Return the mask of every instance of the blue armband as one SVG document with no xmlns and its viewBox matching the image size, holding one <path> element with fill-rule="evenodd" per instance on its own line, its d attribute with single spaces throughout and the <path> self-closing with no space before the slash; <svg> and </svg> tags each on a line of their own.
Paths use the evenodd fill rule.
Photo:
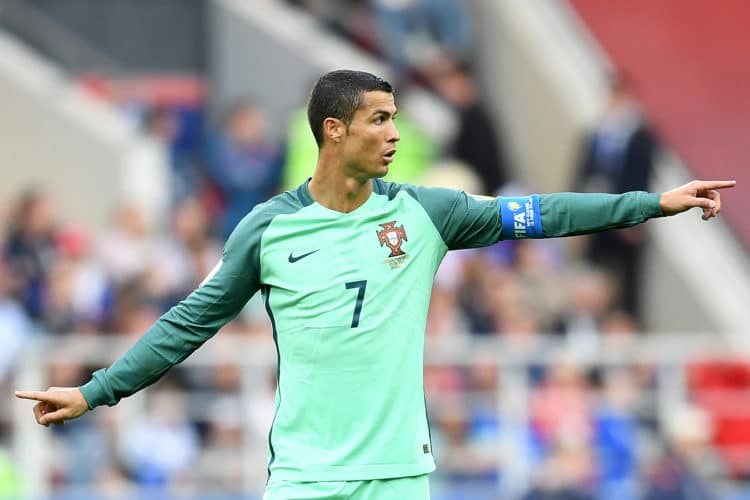
<svg viewBox="0 0 750 500">
<path fill-rule="evenodd" d="M 530 195 L 521 197 L 501 197 L 500 201 L 502 225 L 502 239 L 543 238 L 543 232 L 538 195 Z"/>
</svg>

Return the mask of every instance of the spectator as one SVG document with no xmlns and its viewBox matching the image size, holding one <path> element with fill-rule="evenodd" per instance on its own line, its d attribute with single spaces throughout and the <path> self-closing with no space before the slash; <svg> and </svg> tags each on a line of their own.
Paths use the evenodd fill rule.
<svg viewBox="0 0 750 500">
<path fill-rule="evenodd" d="M 168 219 L 168 212 L 174 195 L 170 148 L 171 143 L 177 132 L 177 122 L 170 112 L 165 109 L 156 109 L 148 113 L 144 121 L 142 137 L 131 148 L 124 164 L 120 182 L 122 203 L 134 205 L 142 213 L 146 224 L 152 233 L 163 229 Z"/>
<path fill-rule="evenodd" d="M 208 173 L 221 190 L 226 203 L 222 217 L 220 236 L 225 240 L 237 224 L 255 205 L 267 200 L 279 187 L 283 158 L 278 146 L 270 142 L 266 136 L 266 120 L 260 109 L 252 101 L 240 100 L 231 106 L 220 131 L 209 139 L 207 154 L 207 163 Z"/>
<path fill-rule="evenodd" d="M 375 17 L 380 49 L 385 59 L 401 76 L 408 77 L 414 76 L 418 77 L 445 58 L 449 58 L 460 61 L 466 61 L 470 57 L 473 46 L 471 19 L 462 0 L 372 0 L 371 4 Z"/>
<path fill-rule="evenodd" d="M 59 233 L 56 243 L 59 259 L 56 271 L 68 276 L 70 282 L 66 285 L 69 295 L 69 306 L 76 319 L 75 326 L 77 332 L 98 332 L 107 325 L 111 318 L 114 298 L 114 291 L 111 281 L 104 271 L 103 267 L 94 254 L 90 233 L 82 227 L 68 224 L 63 227 Z"/>
<path fill-rule="evenodd" d="M 589 443 L 592 436 L 592 403 L 589 383 L 584 373 L 569 354 L 561 354 L 549 368 L 543 383 L 532 392 L 530 404 L 530 419 L 534 430 L 543 442 L 554 448 L 555 444 L 574 440 Z"/>
<path fill-rule="evenodd" d="M 368 0 L 286 0 L 289 4 L 305 8 L 312 14 L 319 19 L 321 23 L 336 34 L 340 34 L 350 39 L 357 45 L 370 52 L 375 51 L 377 43 Z"/>
<path fill-rule="evenodd" d="M 49 276 L 47 290 L 44 301 L 41 321 L 45 329 L 49 332 L 57 334 L 68 334 L 75 331 L 79 322 L 79 318 L 73 306 L 72 288 L 73 274 L 73 266 L 68 261 L 58 261 L 52 270 Z"/>
<path fill-rule="evenodd" d="M 591 192 L 623 193 L 627 191 L 647 191 L 652 172 L 656 147 L 655 139 L 639 108 L 628 84 L 622 77 L 613 76 L 609 83 L 609 100 L 604 114 L 595 128 L 584 138 L 576 185 L 576 189 Z M 645 228 L 641 226 L 591 235 L 588 250 L 590 260 L 605 267 L 615 273 L 618 283 L 622 284 L 620 300 L 625 310 L 637 317 L 638 309 L 637 304 L 642 253 L 642 248 L 646 238 Z"/>
<path fill-rule="evenodd" d="M 99 239 L 96 254 L 114 288 L 114 301 L 111 322 L 108 326 L 110 331 L 126 334 L 136 332 L 144 322 L 149 321 L 163 313 L 169 288 L 162 278 L 161 271 L 154 263 L 155 241 L 151 238 L 140 211 L 132 205 L 120 206 L 116 213 L 112 225 Z"/>
<path fill-rule="evenodd" d="M 173 211 L 172 220 L 172 232 L 170 236 L 156 244 L 152 270 L 164 286 L 163 292 L 165 309 L 181 300 L 199 285 L 221 258 L 221 244 L 210 235 L 209 214 L 196 198 L 186 198 L 177 203 Z"/>
<path fill-rule="evenodd" d="M 165 289 L 160 282 L 160 275 L 151 267 L 149 272 L 138 276 L 118 289 L 112 322 L 110 330 L 114 334 L 133 335 L 142 329 L 143 325 L 152 322 L 164 312 L 163 302 Z"/>
<path fill-rule="evenodd" d="M 495 481 L 497 473 L 496 457 L 482 452 L 476 448 L 470 437 L 470 429 L 469 416 L 466 410 L 467 405 L 466 401 L 461 401 L 462 396 L 457 396 L 457 400 L 448 401 L 434 417 L 436 428 L 435 445 L 443 452 L 439 454 L 442 469 L 440 475 L 453 481 L 460 482 Z"/>
<path fill-rule="evenodd" d="M 16 279 L 17 288 L 13 291 L 32 319 L 38 320 L 42 317 L 49 276 L 56 260 L 55 239 L 57 228 L 52 201 L 48 194 L 40 188 L 31 188 L 22 195 L 11 215 L 9 230 L 4 253 L 5 259 L 11 273 Z"/>
<path fill-rule="evenodd" d="M 613 309 L 605 316 L 601 325 L 602 339 L 602 348 L 611 356 L 616 356 L 624 361 L 628 359 L 637 359 L 638 357 L 635 351 L 637 347 L 637 337 L 641 331 L 641 329 L 636 320 L 631 315 L 624 311 L 619 309 Z"/>
<path fill-rule="evenodd" d="M 645 500 L 718 500 L 718 496 L 708 481 L 706 475 L 712 471 L 716 471 L 716 463 L 712 457 L 708 446 L 712 431 L 708 415 L 696 407 L 673 408 L 666 422 L 666 433 L 668 437 L 668 448 L 666 453 L 653 469 L 646 491 Z"/>
<path fill-rule="evenodd" d="M 169 487 L 173 479 L 186 472 L 197 456 L 199 442 L 197 432 L 188 420 L 186 402 L 182 396 L 174 392 L 160 391 L 152 395 L 148 414 L 136 421 L 132 422 L 123 437 L 122 448 L 127 466 L 133 476 L 139 484 L 160 489 Z"/>
<path fill-rule="evenodd" d="M 594 415 L 594 448 L 598 466 L 597 474 L 599 482 L 600 497 L 613 500 L 635 500 L 637 496 L 637 480 L 638 466 L 636 453 L 638 448 L 638 424 L 635 412 L 635 403 L 638 389 L 636 379 L 627 369 L 609 370 L 604 375 L 604 387 Z"/>
<path fill-rule="evenodd" d="M 517 408 L 501 407 L 498 401 L 500 374 L 491 357 L 486 354 L 475 355 L 472 365 L 469 369 L 469 394 L 475 395 L 469 399 L 469 409 L 468 420 L 470 441 L 474 454 L 488 465 L 484 477 L 491 485 L 496 492 L 499 486 L 504 498 L 517 498 L 519 493 L 525 488 L 530 474 L 530 467 L 535 460 L 538 449 L 525 422 L 516 415 Z M 504 379 L 502 383 L 511 383 Z"/>
<path fill-rule="evenodd" d="M 597 269 L 585 268 L 574 272 L 569 276 L 568 295 L 568 300 L 553 329 L 556 332 L 562 334 L 568 346 L 580 355 L 590 357 L 594 355 L 599 344 L 603 324 L 612 305 L 612 286 L 607 275 Z"/>
<path fill-rule="evenodd" d="M 514 269 L 525 295 L 528 299 L 527 308 L 533 310 L 539 324 L 541 332 L 550 333 L 551 325 L 558 319 L 560 310 L 563 306 L 567 292 L 563 278 L 566 266 L 570 265 L 559 241 L 553 240 L 527 240 L 518 242 L 514 249 Z"/>
<path fill-rule="evenodd" d="M 468 324 L 469 333 L 477 335 L 488 335 L 497 332 L 497 317 L 499 312 L 493 300 L 500 292 L 498 288 L 506 288 L 505 279 L 510 276 L 504 264 L 499 264 L 491 258 L 491 253 L 484 251 L 473 251 L 465 254 L 464 271 L 462 287 L 459 293 L 460 306 Z M 496 293 L 492 298 L 489 294 L 490 290 Z"/>
<path fill-rule="evenodd" d="M 153 243 L 142 213 L 137 207 L 131 204 L 124 204 L 117 209 L 111 225 L 100 237 L 97 243 L 96 256 L 102 263 L 107 274 L 118 288 L 142 274 L 148 269 L 153 248 Z"/>
<path fill-rule="evenodd" d="M 44 302 L 41 323 L 48 332 L 62 334 L 97 331 L 103 326 L 107 319 L 112 297 L 109 281 L 95 259 L 91 258 L 87 233 L 82 228 L 70 225 L 59 230 L 55 242 L 57 257 L 49 275 L 47 290 Z"/>
<path fill-rule="evenodd" d="M 2 349 L 0 349 L 0 385 L 2 384 L 16 358 L 26 341 L 31 336 L 32 330 L 31 321 L 23 308 L 10 294 L 14 277 L 9 271 L 4 263 L 0 258 L 0 335 L 2 339 Z"/>
<path fill-rule="evenodd" d="M 431 69 L 430 83 L 437 92 L 456 112 L 458 119 L 456 134 L 448 148 L 451 154 L 460 161 L 464 162 L 479 176 L 482 185 L 479 191 L 485 194 L 496 194 L 508 182 L 510 174 L 506 163 L 502 145 L 499 141 L 499 131 L 488 112 L 486 103 L 482 101 L 477 82 L 466 68 L 449 60 L 447 60 Z"/>
<path fill-rule="evenodd" d="M 585 444 L 578 441 L 570 441 L 562 440 L 556 444 L 538 472 L 536 484 L 523 496 L 523 500 L 594 500 L 592 484 L 593 467 L 590 450 Z"/>
</svg>

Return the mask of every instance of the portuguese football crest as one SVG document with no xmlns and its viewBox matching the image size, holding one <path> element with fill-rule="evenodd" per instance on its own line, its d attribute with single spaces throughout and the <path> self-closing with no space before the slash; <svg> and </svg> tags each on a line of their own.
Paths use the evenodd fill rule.
<svg viewBox="0 0 750 500">
<path fill-rule="evenodd" d="M 396 221 L 392 221 L 382 224 L 378 224 L 384 229 L 376 232 L 381 246 L 386 245 L 391 251 L 389 258 L 405 255 L 405 252 L 401 250 L 401 246 L 404 241 L 408 241 L 406 232 L 403 226 L 395 227 Z"/>
</svg>

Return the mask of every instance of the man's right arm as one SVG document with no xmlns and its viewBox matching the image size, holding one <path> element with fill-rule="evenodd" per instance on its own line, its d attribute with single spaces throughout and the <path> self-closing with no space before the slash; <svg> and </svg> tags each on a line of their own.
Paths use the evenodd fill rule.
<svg viewBox="0 0 750 500">
<path fill-rule="evenodd" d="M 236 317 L 249 299 L 259 289 L 259 274 L 257 254 L 258 238 L 248 238 L 247 227 L 250 221 L 244 220 L 230 237 L 225 247 L 222 260 L 197 289 L 184 300 L 165 314 L 119 359 L 110 367 L 96 371 L 89 382 L 80 388 L 90 410 L 104 404 L 113 406 L 122 398 L 130 395 L 158 380 L 173 366 L 181 362 L 217 332 L 222 326 Z"/>
</svg>

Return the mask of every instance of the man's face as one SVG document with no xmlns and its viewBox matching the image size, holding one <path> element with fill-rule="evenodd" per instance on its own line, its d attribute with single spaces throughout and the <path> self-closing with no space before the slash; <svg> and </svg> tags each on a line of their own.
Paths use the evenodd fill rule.
<svg viewBox="0 0 750 500">
<path fill-rule="evenodd" d="M 357 177 L 373 178 L 385 176 L 396 152 L 396 143 L 400 138 L 393 119 L 397 111 L 392 93 L 381 91 L 364 92 L 362 107 L 356 111 L 345 135 L 342 150 L 343 164 L 347 174 Z"/>
</svg>

